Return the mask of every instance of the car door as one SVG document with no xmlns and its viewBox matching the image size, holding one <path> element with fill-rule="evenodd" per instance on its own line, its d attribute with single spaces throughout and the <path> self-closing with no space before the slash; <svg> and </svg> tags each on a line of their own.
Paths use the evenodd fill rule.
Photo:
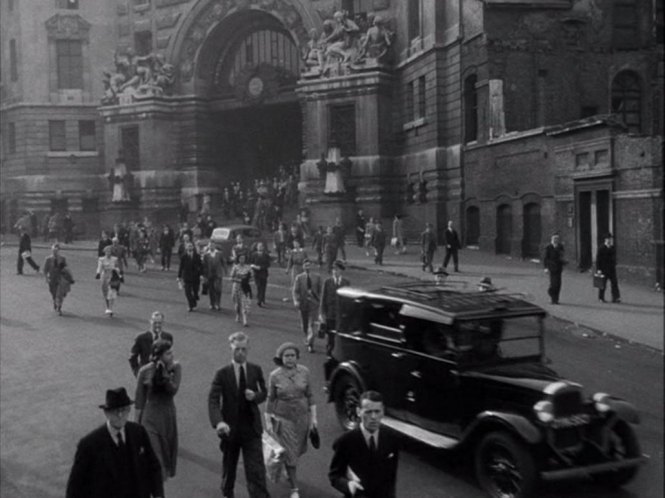
<svg viewBox="0 0 665 498">
<path fill-rule="evenodd" d="M 397 419 L 405 419 L 405 399 L 407 376 L 404 361 L 408 359 L 408 351 L 405 347 L 405 341 L 399 318 L 399 311 L 402 303 L 386 300 L 371 300 L 365 304 L 364 317 L 363 366 L 366 371 L 371 386 L 383 395 L 387 414 Z"/>
<path fill-rule="evenodd" d="M 464 399 L 460 387 L 456 364 L 447 348 L 446 325 L 416 318 L 405 317 L 403 329 L 411 346 L 409 357 L 404 363 L 408 368 L 406 396 L 408 416 L 409 421 L 422 428 L 441 434 L 457 437 L 460 433 L 461 421 L 460 417 L 463 412 Z"/>
</svg>

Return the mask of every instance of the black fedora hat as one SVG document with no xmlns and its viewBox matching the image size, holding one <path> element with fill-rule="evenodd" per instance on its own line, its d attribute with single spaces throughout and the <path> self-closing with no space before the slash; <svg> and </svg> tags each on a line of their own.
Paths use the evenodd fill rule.
<svg viewBox="0 0 665 498">
<path fill-rule="evenodd" d="M 105 404 L 98 406 L 105 410 L 110 410 L 125 407 L 133 404 L 133 401 L 129 397 L 124 387 L 120 387 L 115 389 L 110 389 L 106 391 L 106 400 Z"/>
</svg>

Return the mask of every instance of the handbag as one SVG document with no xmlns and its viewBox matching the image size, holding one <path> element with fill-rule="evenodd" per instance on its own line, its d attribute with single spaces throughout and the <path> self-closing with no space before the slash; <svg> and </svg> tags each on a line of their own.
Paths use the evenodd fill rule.
<svg viewBox="0 0 665 498">
<path fill-rule="evenodd" d="M 271 482 L 278 483 L 284 476 L 286 469 L 284 464 L 285 450 L 277 440 L 267 431 L 263 431 L 262 436 L 263 456 L 266 469 L 266 476 Z"/>
<path fill-rule="evenodd" d="M 320 448 L 320 436 L 317 428 L 316 427 L 312 427 L 309 432 L 309 438 L 313 448 L 318 449 Z"/>
<path fill-rule="evenodd" d="M 605 289 L 606 281 L 605 276 L 601 273 L 597 273 L 593 275 L 593 287 L 599 289 L 599 290 L 603 290 Z"/>
<path fill-rule="evenodd" d="M 392 237 L 390 241 L 390 245 L 393 247 L 396 247 L 398 242 L 398 238 L 396 237 Z"/>
</svg>

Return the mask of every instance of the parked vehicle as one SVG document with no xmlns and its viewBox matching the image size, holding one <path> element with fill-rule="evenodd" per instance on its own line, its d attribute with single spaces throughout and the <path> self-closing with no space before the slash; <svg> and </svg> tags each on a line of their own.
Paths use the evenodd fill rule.
<svg viewBox="0 0 665 498">
<path fill-rule="evenodd" d="M 628 402 L 604 393 L 585 396 L 581 385 L 564 379 L 546 365 L 544 342 L 545 310 L 517 296 L 493 292 L 463 292 L 425 283 L 417 283 L 369 291 L 352 287 L 339 288 L 341 310 L 332 357 L 324 365 L 330 403 L 334 403 L 338 421 L 348 431 L 358 423 L 356 411 L 359 395 L 367 389 L 377 390 L 384 395 L 386 412 L 385 425 L 427 445 L 445 450 L 459 449 L 472 456 L 479 485 L 492 497 L 521 498 L 532 496 L 539 481 L 587 475 L 603 486 L 618 487 L 634 478 L 643 459 L 634 426 L 640 422 L 636 409 Z"/>
<path fill-rule="evenodd" d="M 259 242 L 267 242 L 258 228 L 250 225 L 236 224 L 238 225 L 229 225 L 215 228 L 211 234 L 210 241 L 214 242 L 228 262 L 231 258 L 231 249 L 236 243 L 236 236 L 242 235 L 246 244 L 253 250 Z"/>
</svg>

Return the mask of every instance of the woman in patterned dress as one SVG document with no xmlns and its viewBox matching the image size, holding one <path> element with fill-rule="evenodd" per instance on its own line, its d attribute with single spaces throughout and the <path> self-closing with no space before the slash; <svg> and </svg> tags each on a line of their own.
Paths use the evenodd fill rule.
<svg viewBox="0 0 665 498">
<path fill-rule="evenodd" d="M 290 498 L 299 498 L 296 477 L 296 468 L 299 457 L 306 452 L 308 435 L 311 429 L 317 427 L 317 412 L 310 380 L 310 373 L 307 367 L 297 364 L 300 354 L 299 348 L 293 343 L 288 342 L 283 344 L 277 349 L 274 361 L 279 365 L 269 376 L 267 405 L 266 406 L 266 425 L 285 450 L 285 464 L 291 489 Z"/>
<path fill-rule="evenodd" d="M 115 300 L 117 297 L 117 289 L 119 286 L 119 276 L 120 270 L 118 264 L 118 258 L 112 255 L 112 246 L 110 245 L 103 248 L 104 255 L 98 258 L 98 262 L 95 279 L 101 279 L 101 288 L 106 306 L 105 314 L 113 317 L 113 308 Z"/>
<path fill-rule="evenodd" d="M 181 365 L 174 359 L 171 341 L 161 339 L 154 342 L 152 348 L 151 361 L 141 368 L 137 376 L 137 384 L 135 398 L 135 420 L 145 427 L 155 453 L 162 467 L 162 475 L 164 480 L 175 476 L 178 450 L 178 435 L 176 413 L 174 397 L 178 391 L 181 380 Z"/>
<path fill-rule="evenodd" d="M 250 283 L 252 276 L 252 269 L 247 263 L 247 253 L 238 253 L 236 263 L 233 265 L 230 276 L 232 281 L 231 295 L 236 313 L 235 321 L 240 322 L 241 315 L 244 327 L 248 326 L 247 318 L 249 311 L 251 302 L 252 294 Z"/>
</svg>

